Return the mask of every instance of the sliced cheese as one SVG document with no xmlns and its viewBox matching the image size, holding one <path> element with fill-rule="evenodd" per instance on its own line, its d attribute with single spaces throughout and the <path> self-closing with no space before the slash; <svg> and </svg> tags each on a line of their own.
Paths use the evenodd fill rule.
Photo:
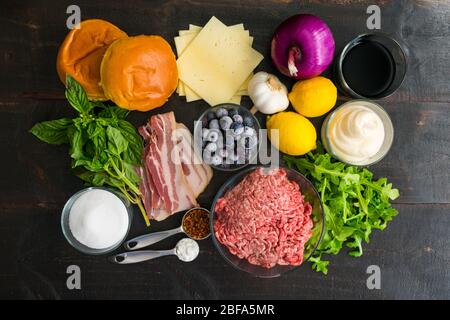
<svg viewBox="0 0 450 320">
<path fill-rule="evenodd" d="M 179 51 L 183 53 L 178 60 L 180 78 L 184 85 L 186 93 L 197 93 L 206 101 L 212 105 L 230 101 L 238 90 L 245 94 L 247 85 L 244 81 L 251 75 L 251 72 L 262 59 L 262 55 L 250 47 L 249 43 L 253 40 L 249 36 L 248 32 L 242 32 L 243 25 L 238 25 L 227 28 L 226 26 L 215 18 L 212 18 L 195 39 L 191 41 L 188 48 L 180 48 Z M 195 101 L 196 96 L 190 96 L 188 100 Z"/>
<path fill-rule="evenodd" d="M 180 30 L 179 32 L 179 36 L 181 36 L 195 34 L 195 35 L 198 34 L 199 31 L 193 30 Z"/>
<path fill-rule="evenodd" d="M 179 87 L 182 87 L 180 91 L 186 96 L 187 103 L 188 102 L 196 101 L 201 99 L 201 97 L 195 93 L 192 89 L 187 86 L 180 80 Z M 177 39 L 175 41 L 177 48 L 177 52 L 182 53 L 189 44 L 195 37 L 191 34 L 180 38 L 186 38 L 178 40 L 179 45 L 181 50 L 178 50 Z M 249 80 L 253 75 L 252 73 L 251 76 L 244 81 L 244 82 L 239 89 L 235 96 L 248 95 L 247 89 Z M 248 31 L 242 36 L 248 35 Z M 239 30 L 238 26 L 235 30 Z M 250 44 L 250 37 L 248 37 Z M 237 101 L 236 99 L 235 97 L 235 101 Z M 228 27 L 231 28 L 233 27 Z"/>
<path fill-rule="evenodd" d="M 179 57 L 192 40 L 196 37 L 197 33 L 193 33 L 195 34 L 191 34 L 183 36 L 179 36 L 174 38 L 177 55 Z M 180 79 L 178 85 L 177 90 L 179 95 L 182 96 L 186 96 L 186 91 L 184 85 L 184 84 Z M 192 31 L 195 32 L 197 31 Z"/>
<path fill-rule="evenodd" d="M 189 24 L 189 30 L 194 31 L 199 31 L 197 32 L 201 31 L 202 27 L 200 26 L 195 25 L 191 24 Z"/>
<path fill-rule="evenodd" d="M 249 47 L 251 47 L 253 42 L 253 37 L 250 37 L 249 32 L 244 29 L 243 23 L 227 27 L 217 19 L 214 17 L 209 21 L 221 28 L 227 28 L 230 32 L 230 38 L 234 40 L 237 43 L 248 43 Z M 180 36 L 175 38 L 175 43 L 178 57 L 181 57 L 183 53 L 190 44 L 197 36 L 203 28 L 195 25 L 189 25 L 189 30 L 180 30 L 179 33 Z M 202 99 L 197 93 L 182 81 L 183 75 L 182 77 L 180 72 L 180 79 L 177 91 L 181 97 L 185 94 L 187 102 L 190 102 Z M 227 101 L 221 101 L 223 102 L 240 103 L 241 95 L 248 95 L 247 88 L 248 82 L 253 74 L 250 75 L 240 86 L 233 96 Z"/>
<path fill-rule="evenodd" d="M 186 99 L 187 102 L 191 102 L 199 100 L 201 100 L 201 97 L 194 92 L 189 86 L 183 83 L 184 91 L 185 91 Z"/>
<path fill-rule="evenodd" d="M 178 85 L 179 95 L 182 96 L 186 96 L 185 88 L 184 83 L 180 82 L 182 81 L 180 80 Z"/>
<path fill-rule="evenodd" d="M 190 31 L 190 32 L 182 36 L 175 37 L 175 44 L 177 52 L 177 55 L 179 58 L 190 43 L 197 35 L 200 31 Z M 187 86 L 180 80 L 177 89 L 177 93 L 181 96 L 186 96 L 187 103 L 188 102 L 196 101 L 202 99 L 194 91 Z M 247 38 L 251 47 L 253 38 L 249 36 L 249 32 L 244 30 L 243 29 L 243 24 L 240 24 L 228 27 L 231 30 L 240 30 L 242 33 L 242 37 Z M 243 95 L 241 92 L 242 90 L 245 95 L 249 95 L 246 92 L 249 79 L 247 79 L 241 86 L 238 91 L 236 95 Z M 179 33 L 181 34 L 181 31 L 187 31 L 182 29 Z M 237 101 L 237 98 L 234 98 L 234 101 Z"/>
<path fill-rule="evenodd" d="M 177 54 L 178 57 L 180 57 L 185 49 L 186 49 L 192 40 L 196 37 L 198 33 L 191 33 L 193 34 L 188 34 L 183 36 L 179 36 L 174 38 Z"/>
</svg>

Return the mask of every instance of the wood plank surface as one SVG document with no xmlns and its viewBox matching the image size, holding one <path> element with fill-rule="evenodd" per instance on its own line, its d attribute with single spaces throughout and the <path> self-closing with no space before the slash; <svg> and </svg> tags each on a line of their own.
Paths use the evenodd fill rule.
<svg viewBox="0 0 450 320">
<path fill-rule="evenodd" d="M 0 230 L 2 234 L 14 235 L 14 239 L 9 240 L 7 249 L 3 243 L 0 248 L 10 253 L 8 259 L 0 259 L 0 280 L 2 284 L 0 295 L 5 298 L 89 299 L 275 299 L 310 299 L 314 298 L 341 299 L 407 299 L 448 298 L 450 287 L 450 259 L 448 229 L 450 222 L 449 205 L 395 205 L 402 214 L 398 215 L 384 232 L 373 232 L 372 241 L 366 245 L 364 255 L 360 258 L 348 257 L 344 252 L 332 257 L 328 277 L 310 270 L 309 264 L 273 280 L 253 278 L 234 269 L 225 262 L 216 251 L 211 241 L 202 241 L 200 245 L 201 251 L 198 259 L 191 263 L 181 263 L 174 257 L 168 257 L 146 263 L 124 266 L 113 265 L 104 257 L 88 257 L 77 252 L 65 241 L 59 227 L 59 208 L 36 208 L 22 209 L 20 215 L 14 210 L 2 210 Z M 73 264 L 80 266 L 82 274 L 81 290 L 66 290 L 66 267 Z M 379 265 L 381 272 L 381 290 L 370 290 L 366 288 L 367 268 L 371 265 Z M 175 245 L 180 235 L 156 244 L 155 248 L 165 248 Z M 139 224 L 133 226 L 132 235 L 139 235 L 143 229 Z M 180 221 L 177 215 L 164 222 L 166 226 Z"/>
<path fill-rule="evenodd" d="M 76 1 L 82 11 L 82 19 L 101 18 L 112 22 L 130 34 L 160 34 L 172 43 L 178 30 L 187 28 L 190 23 L 202 25 L 214 14 L 229 25 L 243 22 L 255 39 L 254 47 L 266 56 L 258 70 L 276 72 L 271 62 L 268 47 L 273 31 L 280 22 L 291 15 L 301 12 L 319 15 L 328 23 L 335 36 L 337 51 L 359 34 L 366 32 L 366 6 L 377 3 L 381 9 L 383 32 L 393 35 L 404 45 L 408 58 L 408 73 L 402 86 L 395 94 L 379 101 L 390 114 L 395 128 L 394 144 L 387 157 L 371 168 L 378 177 L 387 176 L 402 194 L 395 204 L 400 213 L 383 233 L 376 230 L 361 259 L 349 257 L 344 252 L 332 258 L 328 276 L 313 272 L 307 264 L 277 279 L 256 279 L 232 269 L 220 256 L 210 240 L 202 241 L 200 258 L 192 263 L 182 263 L 172 257 L 132 266 L 115 266 L 103 257 L 85 256 L 75 251 L 64 239 L 60 226 L 60 212 L 66 200 L 84 185 L 70 172 L 70 161 L 66 146 L 49 146 L 37 140 L 28 131 L 35 122 L 75 115 L 64 99 L 64 92 L 55 70 L 56 50 L 66 34 L 66 8 L 72 1 L 7 1 L 0 3 L 0 142 L 2 148 L 0 184 L 0 252 L 8 252 L 8 259 L 0 259 L 0 298 L 55 299 L 97 298 L 190 299 L 258 298 L 265 299 L 335 298 L 400 299 L 450 298 L 450 158 L 450 1 L 425 0 L 375 1 L 364 0 L 304 1 L 246 0 L 132 1 Z M 152 114 L 174 110 L 178 120 L 192 129 L 193 123 L 208 106 L 201 101 L 188 104 L 175 94 L 163 108 L 146 113 L 133 112 L 129 120 L 138 127 Z M 214 179 L 199 199 L 201 204 L 208 207 L 218 189 L 232 174 L 215 171 Z M 73 264 L 80 265 L 82 272 L 82 291 L 66 289 L 66 267 Z M 380 266 L 382 274 L 382 290 L 368 290 L 366 286 L 366 268 L 372 264 Z M 182 218 L 177 215 L 150 228 L 151 232 L 176 227 Z M 137 211 L 129 237 L 140 235 L 147 230 Z M 167 248 L 175 244 L 178 236 L 156 244 L 155 248 Z M 241 104 L 250 108 L 252 102 L 246 97 Z M 319 118 L 313 121 L 319 130 L 323 118 Z M 284 77 L 280 77 L 289 87 L 294 82 Z M 338 105 L 349 98 L 340 95 Z M 260 113 L 259 120 L 264 124 L 264 118 Z"/>
</svg>

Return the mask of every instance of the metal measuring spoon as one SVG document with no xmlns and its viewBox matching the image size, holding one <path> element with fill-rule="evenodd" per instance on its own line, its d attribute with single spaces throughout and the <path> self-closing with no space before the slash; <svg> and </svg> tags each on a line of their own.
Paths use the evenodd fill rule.
<svg viewBox="0 0 450 320">
<path fill-rule="evenodd" d="M 201 210 L 206 212 L 210 214 L 207 209 L 196 207 L 198 208 L 193 208 L 187 211 L 184 215 L 182 221 L 181 226 L 170 230 L 155 232 L 136 237 L 132 239 L 125 242 L 124 245 L 125 249 L 130 250 L 135 250 L 143 248 L 149 246 L 178 233 L 184 233 L 190 238 L 194 240 L 201 240 L 205 239 L 209 237 L 210 233 L 206 236 L 200 239 L 194 238 L 185 231 L 183 227 L 186 216 L 193 210 Z"/>
<path fill-rule="evenodd" d="M 137 263 L 165 256 L 172 255 L 176 255 L 181 261 L 188 262 L 195 260 L 199 253 L 199 247 L 197 242 L 189 238 L 184 238 L 179 240 L 174 249 L 168 250 L 148 250 L 128 252 L 121 253 L 114 256 L 109 259 L 116 264 L 130 264 Z M 187 244 L 191 246 L 190 250 L 191 250 L 192 257 L 186 257 L 182 251 L 181 248 L 183 244 L 185 245 Z"/>
</svg>

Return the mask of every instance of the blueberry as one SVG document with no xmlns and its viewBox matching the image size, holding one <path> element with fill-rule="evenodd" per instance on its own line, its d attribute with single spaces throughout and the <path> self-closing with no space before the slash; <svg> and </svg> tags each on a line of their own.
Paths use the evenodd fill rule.
<svg viewBox="0 0 450 320">
<path fill-rule="evenodd" d="M 237 154 L 234 152 L 229 152 L 228 157 L 227 159 L 232 162 L 237 161 L 238 159 Z"/>
<path fill-rule="evenodd" d="M 211 111 L 209 111 L 206 116 L 207 120 L 210 121 L 214 119 L 216 119 L 216 115 L 215 112 Z"/>
<path fill-rule="evenodd" d="M 234 122 L 243 123 L 243 119 L 241 115 L 237 114 L 238 115 L 235 115 L 232 117 Z"/>
<path fill-rule="evenodd" d="M 225 135 L 225 140 L 224 142 L 225 146 L 226 146 L 231 149 L 234 149 L 235 143 L 235 139 L 231 132 L 231 130 L 227 130 L 227 131 Z"/>
<path fill-rule="evenodd" d="M 202 138 L 205 142 L 206 141 L 210 130 L 207 128 L 203 128 L 202 131 Z"/>
<path fill-rule="evenodd" d="M 216 116 L 217 118 L 221 118 L 228 115 L 228 111 L 225 108 L 221 107 L 216 110 Z"/>
<path fill-rule="evenodd" d="M 228 111 L 228 116 L 231 117 L 232 117 L 239 114 L 237 109 L 232 109 Z"/>
<path fill-rule="evenodd" d="M 246 162 L 247 154 L 245 150 L 246 149 L 238 148 L 238 150 L 236 156 L 236 160 L 238 164 L 244 164 Z"/>
<path fill-rule="evenodd" d="M 205 149 L 203 152 L 203 161 L 208 164 L 210 164 L 211 163 L 212 153 L 209 151 Z"/>
<path fill-rule="evenodd" d="M 252 127 L 254 126 L 254 121 L 252 117 L 248 116 L 246 116 L 245 118 L 244 116 L 243 122 L 245 126 Z"/>
<path fill-rule="evenodd" d="M 209 123 L 209 129 L 220 129 L 219 122 L 217 119 L 212 119 Z"/>
<path fill-rule="evenodd" d="M 254 130 L 253 128 L 248 126 L 244 126 L 244 130 L 243 135 L 246 136 L 255 136 L 256 134 L 255 128 Z"/>
<path fill-rule="evenodd" d="M 217 166 L 221 165 L 222 163 L 222 159 L 219 155 L 215 155 L 213 156 L 212 156 L 211 160 L 211 164 Z"/>
<path fill-rule="evenodd" d="M 226 164 L 234 164 L 237 158 L 235 153 L 234 150 L 228 150 L 227 153 L 226 157 L 223 159 L 223 163 Z"/>
<path fill-rule="evenodd" d="M 244 125 L 241 123 L 237 122 L 233 122 L 230 127 L 234 136 L 236 136 L 241 135 L 244 131 Z"/>
<path fill-rule="evenodd" d="M 228 116 L 223 116 L 219 121 L 220 126 L 222 130 L 226 130 L 230 128 L 230 127 L 233 122 L 233 120 Z"/>
<path fill-rule="evenodd" d="M 247 149 L 251 149 L 255 147 L 257 144 L 257 138 L 254 136 L 243 136 L 239 141 L 239 145 L 243 148 Z"/>
<path fill-rule="evenodd" d="M 217 144 L 213 142 L 211 142 L 207 144 L 205 148 L 205 150 L 206 150 L 212 153 L 213 151 L 214 153 L 217 149 Z"/>
<path fill-rule="evenodd" d="M 212 142 L 217 142 L 219 139 L 219 135 L 220 131 L 216 129 L 210 129 L 207 136 L 207 141 Z"/>
<path fill-rule="evenodd" d="M 228 156 L 228 151 L 225 149 L 221 149 L 220 150 L 219 149 L 217 153 L 220 157 L 224 158 L 227 158 Z"/>
</svg>

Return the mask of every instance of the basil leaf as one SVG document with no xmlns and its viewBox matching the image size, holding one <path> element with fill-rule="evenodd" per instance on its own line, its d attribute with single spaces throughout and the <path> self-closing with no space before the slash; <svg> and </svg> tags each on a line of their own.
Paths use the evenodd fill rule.
<svg viewBox="0 0 450 320">
<path fill-rule="evenodd" d="M 73 120 L 68 118 L 63 118 L 61 119 L 41 122 L 34 125 L 30 130 L 31 133 L 41 140 L 47 143 L 52 144 L 58 145 L 62 144 L 69 143 L 69 139 L 67 135 L 67 130 L 69 126 L 73 125 Z"/>
<path fill-rule="evenodd" d="M 78 160 L 74 160 L 72 164 L 72 168 L 81 167 L 85 167 L 85 168 L 90 166 L 91 161 L 87 159 L 76 159 Z"/>
<path fill-rule="evenodd" d="M 117 118 L 122 120 L 126 118 L 129 115 L 130 111 L 128 110 L 117 107 L 111 107 L 109 108 L 113 110 L 112 111 L 117 117 Z"/>
<path fill-rule="evenodd" d="M 133 125 L 127 121 L 121 119 L 118 123 L 118 127 L 122 134 L 128 142 L 128 148 L 124 154 L 124 160 L 132 164 L 137 165 L 141 165 L 142 156 L 143 150 L 143 140 Z"/>
<path fill-rule="evenodd" d="M 108 118 L 114 118 L 122 120 L 126 118 L 128 115 L 130 111 L 125 109 L 120 108 L 116 106 L 105 106 L 105 109 L 103 110 L 99 113 L 99 117 Z"/>
<path fill-rule="evenodd" d="M 100 158 L 102 157 L 102 152 L 103 154 L 107 147 L 106 138 L 106 132 L 105 128 L 101 125 L 97 123 L 96 122 L 96 126 L 95 130 L 91 136 L 90 134 L 90 138 L 94 144 L 96 149 L 96 156 Z"/>
<path fill-rule="evenodd" d="M 140 164 L 143 148 L 143 143 L 142 139 L 134 127 L 125 120 L 129 112 L 116 106 L 110 106 L 101 102 L 90 102 L 87 95 L 80 84 L 68 75 L 67 80 L 66 96 L 71 106 L 80 113 L 79 117 L 72 119 L 63 119 L 41 123 L 34 126 L 30 131 L 32 133 L 43 141 L 54 144 L 70 143 L 70 155 L 72 159 L 72 167 L 75 174 L 88 184 L 96 186 L 107 185 L 118 188 L 129 201 L 136 203 L 140 197 L 139 185 L 140 179 L 135 171 L 135 167 Z M 148 225 L 148 220 L 143 206 L 139 206 Z"/>
<path fill-rule="evenodd" d="M 80 84 L 69 75 L 66 78 L 66 88 L 65 95 L 71 106 L 75 109 L 80 113 L 84 114 L 89 112 L 93 107 L 89 101 L 86 93 Z"/>
<path fill-rule="evenodd" d="M 127 178 L 132 182 L 137 185 L 140 183 L 141 179 L 135 170 L 135 166 L 131 164 L 124 161 L 123 163 L 124 173 Z"/>
<path fill-rule="evenodd" d="M 127 141 L 122 134 L 118 129 L 111 126 L 108 126 L 106 132 L 108 140 L 108 147 L 109 151 L 116 155 L 120 156 L 128 147 L 128 143 Z"/>
<path fill-rule="evenodd" d="M 106 183 L 108 176 L 105 172 L 93 172 L 86 170 L 81 170 L 75 173 L 81 179 L 91 185 L 96 186 L 102 186 Z"/>
<path fill-rule="evenodd" d="M 83 157 L 83 136 L 81 130 L 74 126 L 69 128 L 68 132 L 68 136 L 70 141 L 71 148 L 70 149 L 70 156 L 75 160 L 82 159 Z"/>
</svg>

